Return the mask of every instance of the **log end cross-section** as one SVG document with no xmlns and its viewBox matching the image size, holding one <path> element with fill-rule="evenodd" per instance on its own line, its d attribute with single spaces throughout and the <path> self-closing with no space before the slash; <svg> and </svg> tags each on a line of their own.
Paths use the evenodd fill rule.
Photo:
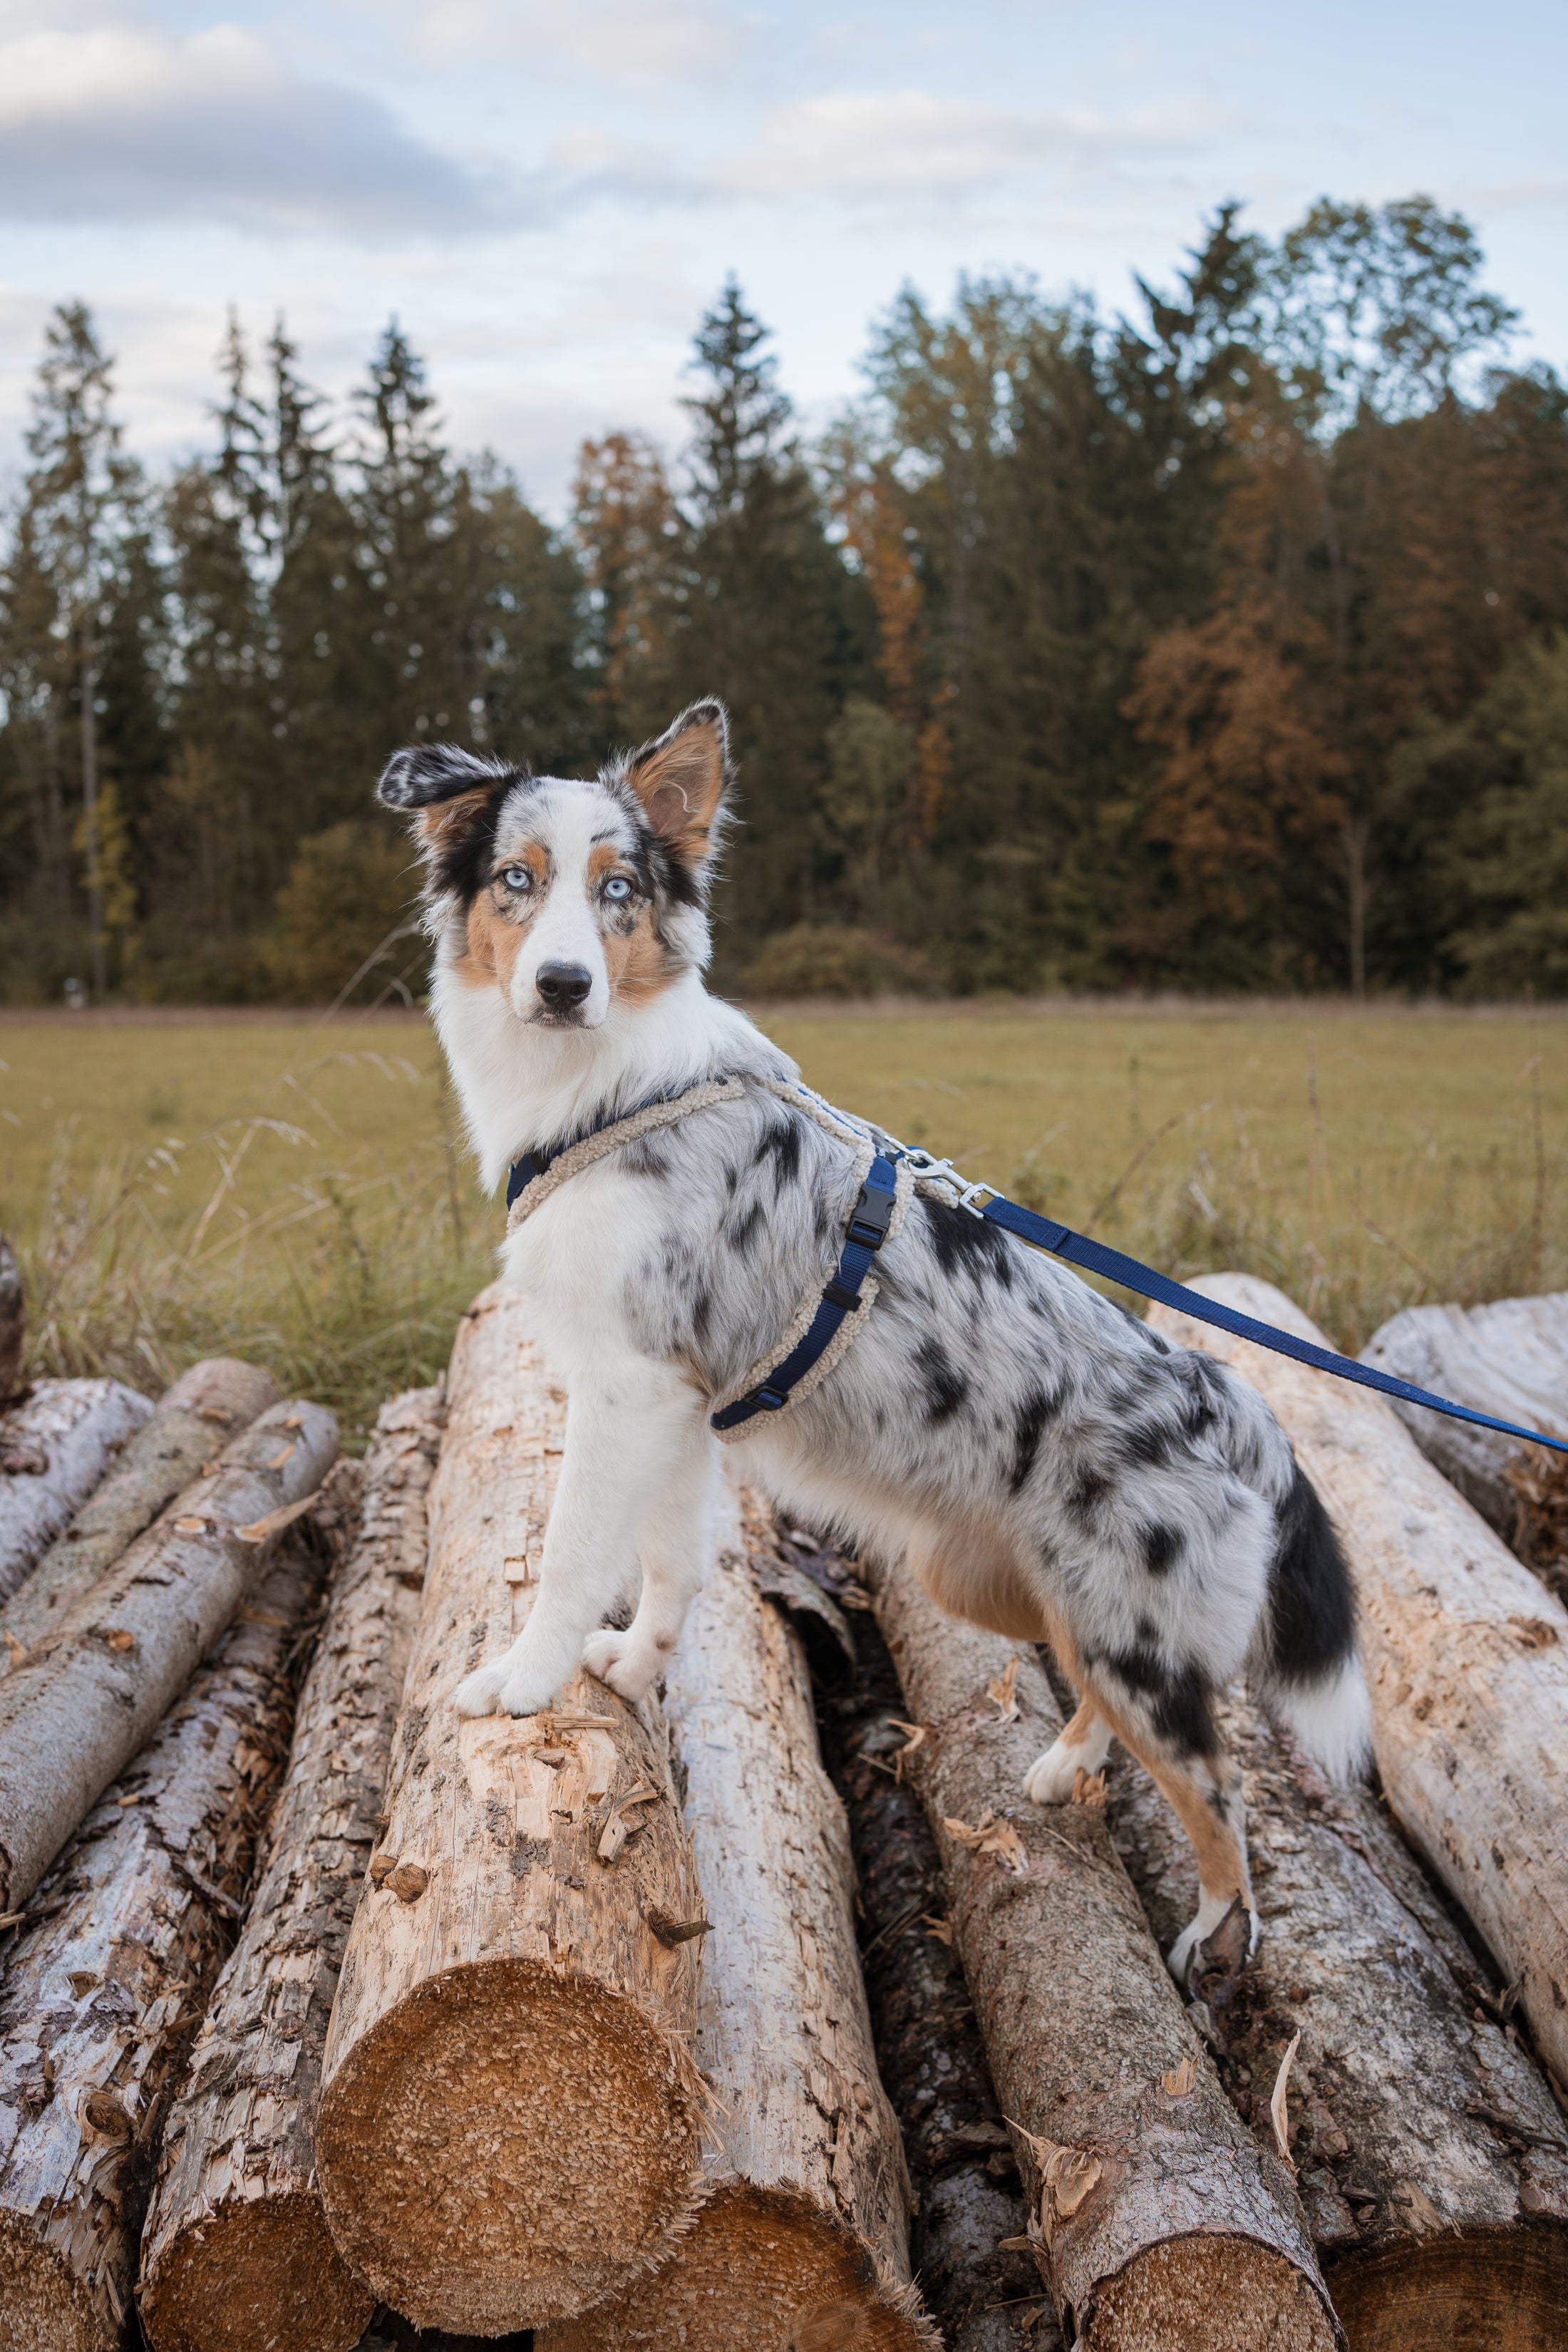
<svg viewBox="0 0 1568 2352">
<path fill-rule="evenodd" d="M 661 2259 L 689 2213 L 698 2183 L 704 2095 L 692 2050 L 700 1967 L 698 1939 L 666 1941 L 659 1927 L 700 1916 L 696 1873 L 670 1777 L 666 1733 L 656 1706 L 630 1708 L 591 1677 L 578 1676 L 541 1716 L 463 1721 L 450 1704 L 456 1685 L 479 1659 L 512 1640 L 534 1598 L 540 1547 L 563 1438 L 564 1402 L 547 1383 L 523 1332 L 521 1300 L 497 1286 L 464 1318 L 450 1369 L 448 1421 L 429 1501 L 430 1567 L 394 1748 L 384 1832 L 348 1942 L 325 2057 L 315 2154 L 330 2225 L 346 2258 L 380 2296 L 421 2326 L 491 2335 L 574 2315 Z"/>
</svg>

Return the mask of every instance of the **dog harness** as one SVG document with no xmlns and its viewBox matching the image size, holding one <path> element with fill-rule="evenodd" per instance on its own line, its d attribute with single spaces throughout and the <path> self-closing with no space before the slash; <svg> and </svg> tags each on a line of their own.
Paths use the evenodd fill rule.
<svg viewBox="0 0 1568 2352">
<path fill-rule="evenodd" d="M 988 1184 L 966 1181 L 949 1160 L 896 1142 L 797 1082 L 731 1076 L 647 1099 L 551 1145 L 535 1147 L 510 1163 L 507 1189 L 509 1234 L 574 1173 L 640 1137 L 755 1088 L 770 1092 L 855 1150 L 858 1187 L 837 1265 L 827 1285 L 808 1293 L 766 1361 L 753 1370 L 710 1414 L 710 1425 L 721 1438 L 733 1439 L 757 1416 L 784 1412 L 805 1400 L 841 1360 L 869 1313 L 879 1288 L 871 1271 L 879 1250 L 898 1233 L 913 1190 L 930 1191 L 949 1204 L 997 1225 L 1015 1238 L 1221 1330 L 1310 1367 L 1410 1404 L 1567 1454 L 1568 1443 L 1458 1403 L 1211 1299 L 1119 1251 L 1015 1203 Z"/>
</svg>

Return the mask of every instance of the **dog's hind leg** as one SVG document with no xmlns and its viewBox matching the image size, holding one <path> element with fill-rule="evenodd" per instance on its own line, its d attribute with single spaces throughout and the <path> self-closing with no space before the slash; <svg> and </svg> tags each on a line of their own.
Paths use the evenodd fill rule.
<svg viewBox="0 0 1568 2352">
<path fill-rule="evenodd" d="M 1033 1802 L 1041 1806 L 1065 1803 L 1071 1798 L 1079 1770 L 1093 1778 L 1106 1762 L 1113 1736 L 1112 1729 L 1100 1712 L 1098 1701 L 1091 1696 L 1083 1698 L 1074 1715 L 1052 1746 L 1038 1758 L 1024 1778 L 1024 1793 Z"/>
<path fill-rule="evenodd" d="M 1146 1769 L 1177 1815 L 1193 1843 L 1198 1865 L 1200 1899 L 1196 1913 L 1168 1954 L 1168 1965 L 1182 1984 L 1194 1952 L 1239 1899 L 1248 1916 L 1248 1954 L 1256 1950 L 1259 1928 L 1250 1885 L 1241 1773 L 1225 1749 L 1213 1718 L 1210 1695 L 1190 1674 L 1142 1691 L 1127 1688 L 1120 1675 L 1091 1669 L 1075 1725 L 1089 1706 Z M 1141 1676 L 1152 1680 L 1147 1661 L 1141 1661 Z"/>
</svg>

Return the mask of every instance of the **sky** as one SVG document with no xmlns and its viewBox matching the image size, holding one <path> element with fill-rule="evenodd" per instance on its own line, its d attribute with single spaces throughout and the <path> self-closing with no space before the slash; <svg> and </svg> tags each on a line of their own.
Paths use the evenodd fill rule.
<svg viewBox="0 0 1568 2352">
<path fill-rule="evenodd" d="M 812 430 L 858 395 L 870 328 L 906 282 L 942 306 L 962 273 L 1030 272 L 1047 294 L 1086 288 L 1110 310 L 1136 303 L 1132 272 L 1166 280 L 1219 200 L 1245 198 L 1253 226 L 1278 233 L 1321 194 L 1375 203 L 1418 191 L 1468 215 L 1482 236 L 1491 283 L 1525 314 L 1516 352 L 1568 370 L 1568 159 L 1560 100 L 1568 84 L 1568 7 L 1497 0 L 1484 12 L 1438 0 L 1320 0 L 1310 7 L 1035 0 L 0 0 L 0 483 L 15 485 L 44 320 L 58 299 L 86 299 L 113 353 L 130 446 L 163 465 L 206 441 L 216 353 L 230 303 L 258 341 L 282 310 L 310 380 L 341 398 L 394 313 L 425 357 L 455 447 L 493 447 L 545 513 L 563 514 L 575 450 L 584 436 L 634 426 L 678 446 L 691 331 L 729 271 L 775 332 L 782 380 Z"/>
</svg>

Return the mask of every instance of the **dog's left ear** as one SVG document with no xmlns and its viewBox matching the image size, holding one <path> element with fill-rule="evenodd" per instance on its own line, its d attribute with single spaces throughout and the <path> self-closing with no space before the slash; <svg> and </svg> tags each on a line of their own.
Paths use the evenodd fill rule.
<svg viewBox="0 0 1568 2352">
<path fill-rule="evenodd" d="M 641 803 L 649 824 L 679 859 L 689 866 L 700 866 L 710 853 L 713 827 L 731 777 L 726 714 L 722 703 L 710 698 L 688 707 L 663 734 L 633 754 L 626 777 Z"/>
<path fill-rule="evenodd" d="M 376 784 L 376 798 L 385 805 L 415 814 L 463 795 L 490 790 L 504 772 L 493 761 L 483 759 L 455 744 L 419 745 L 395 752 L 388 761 Z"/>
</svg>

